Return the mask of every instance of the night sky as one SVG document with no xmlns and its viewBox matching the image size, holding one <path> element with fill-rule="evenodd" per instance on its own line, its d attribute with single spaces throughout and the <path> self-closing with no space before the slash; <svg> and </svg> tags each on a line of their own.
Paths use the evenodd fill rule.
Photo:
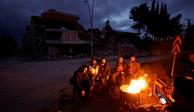
<svg viewBox="0 0 194 112">
<path fill-rule="evenodd" d="M 33 15 L 39 16 L 43 11 L 47 11 L 49 9 L 56 9 L 56 10 L 74 14 L 80 17 L 80 23 L 87 29 L 89 26 L 89 20 L 88 9 L 86 3 L 84 3 L 84 0 L 0 0 L 0 32 L 3 32 L 14 36 L 18 38 L 20 38 L 23 33 L 24 35 L 25 27 L 25 26 L 29 24 L 30 18 Z M 101 28 L 103 27 L 106 20 L 109 19 L 112 26 L 114 30 L 128 31 L 132 31 L 132 29 L 130 28 L 133 23 L 133 21 L 129 19 L 129 13 L 131 8 L 145 2 L 147 2 L 150 7 L 152 0 L 95 0 L 94 13 L 94 27 L 97 28 Z M 186 23 L 186 19 L 190 18 L 193 23 L 194 21 L 194 0 L 158 0 L 167 3 L 169 11 L 170 12 L 172 16 L 177 14 L 180 13 L 183 15 L 182 20 L 182 22 Z M 92 0 L 87 0 L 91 3 Z"/>
</svg>

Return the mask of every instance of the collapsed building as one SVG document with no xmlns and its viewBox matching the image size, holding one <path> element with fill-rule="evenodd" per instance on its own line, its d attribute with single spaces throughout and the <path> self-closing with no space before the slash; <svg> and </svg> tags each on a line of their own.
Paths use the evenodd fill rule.
<svg viewBox="0 0 194 112">
<path fill-rule="evenodd" d="M 41 16 L 32 16 L 30 22 L 30 23 L 26 28 L 25 42 L 25 46 L 31 56 L 44 57 L 50 57 L 52 58 L 62 56 L 62 57 L 66 56 L 81 55 L 87 55 L 88 51 L 90 51 L 90 46 L 85 30 L 82 25 L 78 22 L 80 18 L 74 15 L 57 11 L 53 9 L 47 11 L 42 13 Z"/>
<path fill-rule="evenodd" d="M 52 58 L 61 57 L 78 56 L 78 57 L 90 55 L 91 47 L 91 34 L 91 30 L 93 34 L 93 46 L 95 56 L 99 56 L 104 55 L 104 56 L 111 55 L 132 55 L 136 54 L 138 50 L 134 44 L 139 36 L 135 33 L 116 31 L 112 29 L 108 21 L 102 31 L 98 29 L 88 29 L 87 32 L 79 22 L 79 18 L 75 15 L 57 11 L 52 9 L 42 13 L 40 16 L 31 16 L 30 24 L 26 27 L 26 31 L 24 45 L 25 50 L 29 56 L 34 57 L 45 57 Z"/>
</svg>

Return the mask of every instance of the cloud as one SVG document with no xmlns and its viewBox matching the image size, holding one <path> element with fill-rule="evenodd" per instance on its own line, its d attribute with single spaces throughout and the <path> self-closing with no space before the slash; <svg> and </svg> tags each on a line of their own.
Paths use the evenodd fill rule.
<svg viewBox="0 0 194 112">
<path fill-rule="evenodd" d="M 110 15 L 102 19 L 102 20 L 104 23 L 107 19 L 113 22 L 117 25 L 118 25 L 122 22 L 124 21 L 128 21 L 129 20 L 128 15 L 129 17 L 129 11 L 127 8 L 127 10 L 122 12 L 118 14 L 116 14 Z"/>
<path fill-rule="evenodd" d="M 103 23 L 104 22 L 107 20 L 108 20 L 110 21 L 113 28 L 113 29 L 115 28 L 117 30 L 125 31 L 129 31 L 130 29 L 131 24 L 132 26 L 132 20 L 129 19 L 130 9 L 124 9 L 126 10 L 119 12 L 121 13 L 116 14 L 112 14 L 107 16 L 107 17 L 102 18 Z"/>
<path fill-rule="evenodd" d="M 21 37 L 25 30 L 25 25 L 29 24 L 30 18 L 33 14 L 38 16 L 43 12 L 49 9 L 54 9 L 65 12 L 69 13 L 74 14 L 80 17 L 80 23 L 87 29 L 89 26 L 89 18 L 87 5 L 84 2 L 84 0 L 22 0 L 1 0 L 0 3 L 0 11 L 1 15 L 0 22 L 0 32 L 4 32 L 17 37 Z M 145 2 L 148 2 L 149 6 L 151 4 L 152 0 L 95 0 L 94 11 L 94 19 L 93 23 L 95 28 L 102 28 L 104 25 L 106 19 L 109 19 L 113 28 L 120 30 L 129 31 L 131 31 L 130 27 L 133 23 L 133 21 L 128 18 L 129 16 L 129 12 L 131 8 Z M 165 2 L 168 4 L 168 8 L 171 14 L 175 15 L 181 12 L 183 15 L 183 20 L 187 18 L 191 18 L 193 23 L 194 17 L 194 13 L 191 11 L 194 10 L 193 4 L 194 6 L 194 1 L 192 0 L 158 0 L 161 2 Z M 91 6 L 91 4 L 92 0 L 88 0 Z"/>
<path fill-rule="evenodd" d="M 119 27 L 119 26 L 114 28 L 118 29 L 116 30 L 123 31 L 130 31 L 131 27 L 130 29 L 130 26 L 125 26 Z"/>
</svg>

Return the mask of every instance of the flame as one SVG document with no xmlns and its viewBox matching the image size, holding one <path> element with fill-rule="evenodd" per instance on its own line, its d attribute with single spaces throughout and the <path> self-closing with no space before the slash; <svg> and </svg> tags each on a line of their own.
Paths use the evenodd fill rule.
<svg viewBox="0 0 194 112">
<path fill-rule="evenodd" d="M 142 77 L 138 78 L 140 79 L 133 79 L 127 89 L 127 92 L 132 93 L 140 93 L 141 91 L 141 90 L 145 89 L 147 85 L 146 80 Z"/>
</svg>

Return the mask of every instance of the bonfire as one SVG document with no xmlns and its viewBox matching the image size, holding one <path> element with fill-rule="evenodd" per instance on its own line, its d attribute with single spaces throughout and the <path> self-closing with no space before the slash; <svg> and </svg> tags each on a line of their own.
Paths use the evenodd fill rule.
<svg viewBox="0 0 194 112">
<path fill-rule="evenodd" d="M 132 79 L 129 85 L 126 85 L 121 88 L 121 90 L 122 90 L 129 93 L 139 93 L 146 88 L 147 84 L 146 79 L 145 81 L 144 77 L 140 77 L 137 79 Z"/>
</svg>

